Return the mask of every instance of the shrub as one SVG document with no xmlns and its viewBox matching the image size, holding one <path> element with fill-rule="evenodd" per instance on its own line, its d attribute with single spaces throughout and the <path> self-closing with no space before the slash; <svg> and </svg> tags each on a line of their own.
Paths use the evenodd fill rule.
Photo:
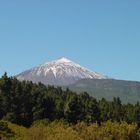
<svg viewBox="0 0 140 140">
<path fill-rule="evenodd" d="M 8 137 L 10 138 L 11 136 L 11 138 L 15 136 L 15 133 L 8 127 L 8 123 L 4 121 L 0 121 L 0 139 L 4 139 L 5 137 L 9 138 Z"/>
</svg>

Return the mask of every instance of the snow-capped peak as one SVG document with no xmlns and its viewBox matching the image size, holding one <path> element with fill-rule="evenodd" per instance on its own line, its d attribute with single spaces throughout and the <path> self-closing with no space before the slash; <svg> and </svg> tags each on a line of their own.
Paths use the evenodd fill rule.
<svg viewBox="0 0 140 140">
<path fill-rule="evenodd" d="M 31 69 L 26 71 L 22 73 L 17 76 L 18 79 L 26 80 L 30 80 L 34 82 L 41 82 L 45 84 L 58 85 L 67 85 L 72 84 L 78 80 L 87 78 L 94 79 L 108 79 L 108 77 L 93 71 L 87 69 L 83 67 L 64 57 L 61 58 L 47 63 L 46 63 Z"/>
<path fill-rule="evenodd" d="M 48 62 L 47 62 L 44 64 L 43 65 L 53 64 L 53 65 L 67 63 L 72 63 L 72 61 L 65 57 L 63 57 L 59 58 L 59 59 Z"/>
<path fill-rule="evenodd" d="M 56 61 L 59 63 L 68 63 L 72 61 L 64 57 L 62 57 Z"/>
</svg>

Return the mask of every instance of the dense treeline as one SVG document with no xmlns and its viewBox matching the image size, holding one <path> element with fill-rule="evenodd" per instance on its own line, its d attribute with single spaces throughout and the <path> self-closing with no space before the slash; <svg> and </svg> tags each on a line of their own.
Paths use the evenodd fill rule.
<svg viewBox="0 0 140 140">
<path fill-rule="evenodd" d="M 128 123 L 136 123 L 140 128 L 140 104 L 138 103 L 134 105 L 132 104 L 122 104 L 119 98 L 114 98 L 113 101 L 108 101 L 104 99 L 98 101 L 93 97 L 89 96 L 86 92 L 79 94 L 77 94 L 67 89 L 65 91 L 60 87 L 46 86 L 40 83 L 38 84 L 34 84 L 31 82 L 24 82 L 26 81 L 20 82 L 16 78 L 12 77 L 8 77 L 6 73 L 0 79 L 0 119 L 6 120 L 17 124 L 29 127 L 33 122 L 47 118 L 50 121 L 58 120 L 62 119 L 71 124 L 76 124 L 79 122 L 84 122 L 88 124 L 95 123 L 99 125 L 109 120 L 113 122 L 120 122 L 124 121 Z"/>
</svg>

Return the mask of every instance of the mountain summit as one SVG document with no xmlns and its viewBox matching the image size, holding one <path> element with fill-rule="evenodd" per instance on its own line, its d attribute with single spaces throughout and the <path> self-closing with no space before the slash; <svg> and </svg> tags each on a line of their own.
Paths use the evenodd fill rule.
<svg viewBox="0 0 140 140">
<path fill-rule="evenodd" d="M 41 82 L 46 85 L 68 85 L 72 84 L 81 79 L 108 79 L 108 77 L 93 71 L 87 69 L 83 67 L 64 57 L 60 58 L 60 59 L 49 62 L 46 63 L 36 67 L 28 70 L 16 76 L 18 78 L 16 79 L 23 80 L 32 81 L 36 83 Z"/>
</svg>

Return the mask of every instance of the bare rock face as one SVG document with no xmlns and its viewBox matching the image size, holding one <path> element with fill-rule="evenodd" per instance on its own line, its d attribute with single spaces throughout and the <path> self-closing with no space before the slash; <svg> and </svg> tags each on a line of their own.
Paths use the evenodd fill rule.
<svg viewBox="0 0 140 140">
<path fill-rule="evenodd" d="M 57 60 L 46 63 L 36 67 L 28 70 L 16 76 L 18 80 L 22 80 L 31 81 L 35 83 L 41 82 L 42 83 L 46 85 L 68 85 L 72 84 L 81 79 L 108 79 L 108 77 L 93 71 L 91 71 L 83 67 L 82 67 L 78 64 L 77 64 L 66 58 L 63 57 Z"/>
</svg>

